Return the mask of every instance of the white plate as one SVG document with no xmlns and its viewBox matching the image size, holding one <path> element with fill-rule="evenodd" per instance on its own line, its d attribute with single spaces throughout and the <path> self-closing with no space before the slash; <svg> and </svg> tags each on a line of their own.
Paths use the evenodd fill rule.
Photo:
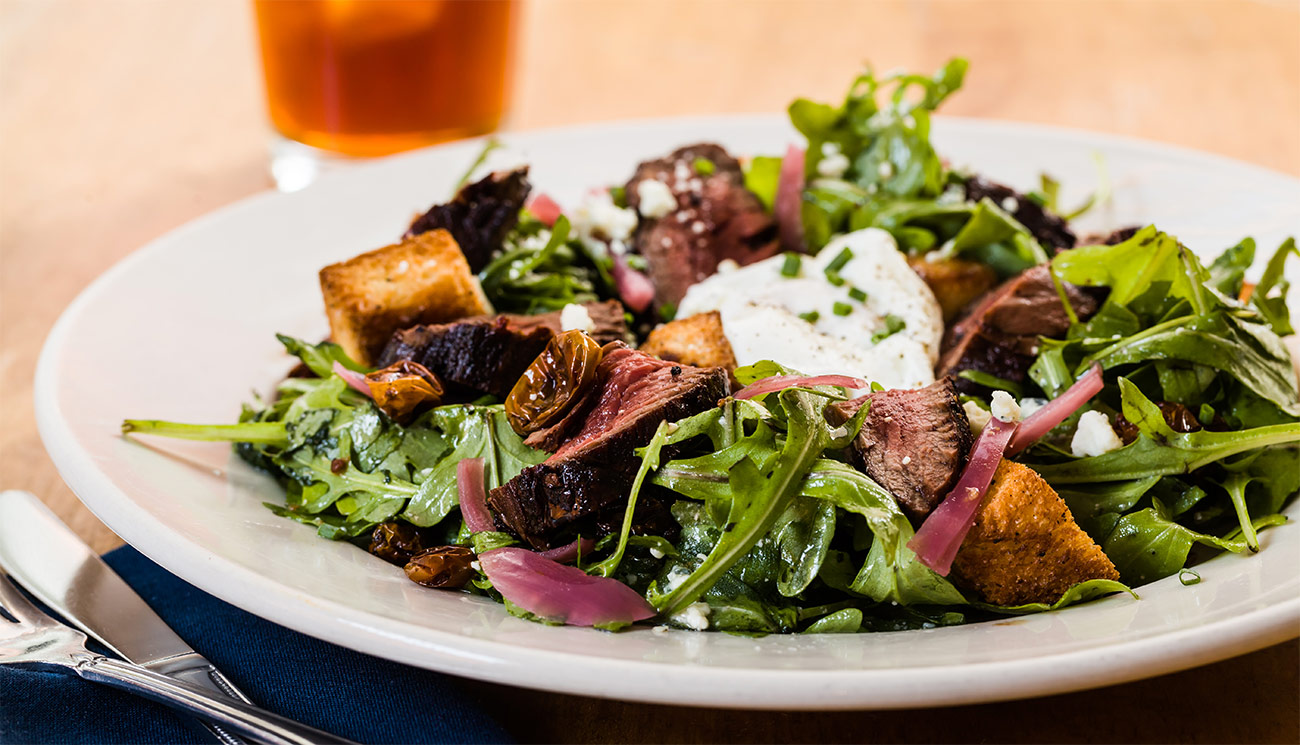
<svg viewBox="0 0 1300 745">
<path fill-rule="evenodd" d="M 119 438 L 119 423 L 126 416 L 200 422 L 232 422 L 253 387 L 264 391 L 289 367 L 273 333 L 319 338 L 326 331 L 315 271 L 325 264 L 393 241 L 415 212 L 444 199 L 480 145 L 462 142 L 356 168 L 296 194 L 262 194 L 199 219 L 143 248 L 97 280 L 68 308 L 47 340 L 36 378 L 36 409 L 43 440 L 67 483 L 106 525 L 159 564 L 210 593 L 274 622 L 362 652 L 479 679 L 586 695 L 665 703 L 762 708 L 874 708 L 946 705 L 1050 694 L 1151 676 L 1236 655 L 1285 640 L 1300 631 L 1300 507 L 1291 505 L 1292 523 L 1263 532 L 1259 556 L 1220 556 L 1199 567 L 1203 582 L 1184 588 L 1175 577 L 1141 588 L 1142 601 L 1117 596 L 1060 612 L 954 628 L 845 636 L 772 636 L 754 639 L 712 633 L 631 631 L 615 634 L 586 629 L 548 627 L 514 619 L 489 600 L 417 587 L 396 568 L 349 545 L 320 540 L 311 528 L 272 516 L 260 503 L 282 498 L 272 482 L 241 464 L 224 445 L 155 440 L 146 446 Z M 1025 125 L 943 119 L 934 128 L 940 153 L 998 179 L 1027 189 L 1045 169 L 1066 183 L 1066 202 L 1076 201 L 1096 183 L 1092 153 L 1104 154 L 1115 183 L 1115 207 L 1090 219 L 1096 228 L 1152 221 L 1211 255 L 1250 233 L 1270 252 L 1286 234 L 1300 234 L 1300 181 L 1222 158 L 1136 141 Z M 690 142 L 713 139 L 740 153 L 779 153 L 795 134 L 776 116 L 640 122 L 508 135 L 505 140 L 531 160 L 534 185 L 567 204 L 591 186 L 624 180 L 638 161 Z"/>
</svg>

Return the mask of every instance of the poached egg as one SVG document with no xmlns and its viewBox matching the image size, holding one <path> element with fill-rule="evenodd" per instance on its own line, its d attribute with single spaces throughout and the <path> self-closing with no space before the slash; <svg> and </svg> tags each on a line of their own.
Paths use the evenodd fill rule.
<svg viewBox="0 0 1300 745">
<path fill-rule="evenodd" d="M 740 366 L 768 359 L 808 375 L 836 374 L 857 376 L 889 388 L 917 388 L 931 383 L 944 329 L 941 310 L 929 287 L 916 275 L 888 232 L 872 228 L 837 236 L 816 256 L 800 256 L 793 272 L 794 260 L 783 255 L 717 274 L 691 287 L 678 307 L 678 318 L 714 310 L 720 313 L 723 331 Z"/>
</svg>

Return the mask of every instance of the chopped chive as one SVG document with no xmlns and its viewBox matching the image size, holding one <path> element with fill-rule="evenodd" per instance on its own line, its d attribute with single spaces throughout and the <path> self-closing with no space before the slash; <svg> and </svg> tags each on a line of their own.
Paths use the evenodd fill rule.
<svg viewBox="0 0 1300 745">
<path fill-rule="evenodd" d="M 872 343 L 875 344 L 902 330 L 906 327 L 905 321 L 901 318 L 892 314 L 888 314 L 885 318 L 885 328 L 872 335 Z"/>
<path fill-rule="evenodd" d="M 659 312 L 660 317 L 664 323 L 671 322 L 675 318 L 677 309 L 674 304 L 668 303 L 660 307 Z"/>
<path fill-rule="evenodd" d="M 801 259 L 799 254 L 791 252 L 786 252 L 781 270 L 782 276 L 789 277 L 795 277 L 799 276 L 801 267 Z"/>
<path fill-rule="evenodd" d="M 825 273 L 827 280 L 834 286 L 838 287 L 844 285 L 846 281 L 843 278 L 839 273 L 828 269 Z"/>
<path fill-rule="evenodd" d="M 850 298 L 859 302 L 865 303 L 868 298 L 868 294 L 864 291 L 855 287 L 849 287 L 848 294 Z"/>
<path fill-rule="evenodd" d="M 615 206 L 622 208 L 627 208 L 627 197 L 625 187 L 621 186 L 611 186 L 608 190 L 611 200 Z"/>
<path fill-rule="evenodd" d="M 820 314 L 816 309 L 805 313 L 798 314 L 800 318 L 810 323 L 815 323 L 820 319 Z"/>
<path fill-rule="evenodd" d="M 709 159 L 701 157 L 697 157 L 693 162 L 693 168 L 697 174 L 707 176 L 713 174 L 716 169 L 715 164 Z"/>
<path fill-rule="evenodd" d="M 838 273 L 853 257 L 853 253 L 849 248 L 845 248 L 828 264 L 825 271 L 828 273 Z"/>
<path fill-rule="evenodd" d="M 854 310 L 852 306 L 847 303 L 837 301 L 833 305 L 833 311 L 836 316 L 847 316 Z"/>
</svg>

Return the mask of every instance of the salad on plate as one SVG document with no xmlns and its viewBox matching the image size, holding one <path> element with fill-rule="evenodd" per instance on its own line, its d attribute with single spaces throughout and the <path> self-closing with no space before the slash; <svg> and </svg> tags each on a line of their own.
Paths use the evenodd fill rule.
<svg viewBox="0 0 1300 745">
<path fill-rule="evenodd" d="M 626 183 L 597 185 L 577 204 L 562 205 L 531 186 L 527 166 L 483 173 L 487 149 L 449 200 L 416 217 L 396 243 L 321 269 L 320 282 L 332 336 L 322 343 L 278 337 L 299 363 L 267 399 L 247 403 L 237 423 L 206 425 L 127 419 L 123 432 L 233 442 L 237 454 L 284 485 L 285 500 L 266 507 L 398 566 L 419 585 L 487 596 L 525 619 L 614 630 L 636 624 L 738 633 L 842 633 L 927 628 L 1061 608 L 1160 580 L 1197 582 L 1196 563 L 1217 552 L 1256 552 L 1300 488 L 1300 404 L 1296 368 L 1282 338 L 1292 334 L 1284 265 L 1298 253 L 1293 239 L 1264 256 L 1259 282 L 1246 281 L 1258 247 L 1247 237 L 1208 264 L 1157 226 L 1133 226 L 1098 235 L 1077 235 L 1069 220 L 1108 197 L 1105 187 L 1071 210 L 1048 175 L 1033 191 L 1019 191 L 948 163 L 930 144 L 930 115 L 963 83 L 966 61 L 954 58 L 934 76 L 863 73 L 839 104 L 796 99 L 788 115 L 805 141 L 778 154 L 731 153 L 715 143 L 692 143 L 637 166 Z"/>
</svg>

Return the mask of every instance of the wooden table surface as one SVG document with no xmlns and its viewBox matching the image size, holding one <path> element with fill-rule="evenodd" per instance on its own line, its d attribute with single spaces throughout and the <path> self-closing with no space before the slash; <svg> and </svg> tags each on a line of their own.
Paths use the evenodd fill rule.
<svg viewBox="0 0 1300 745">
<path fill-rule="evenodd" d="M 509 129 L 659 115 L 780 110 L 795 95 L 835 99 L 862 60 L 929 71 L 955 53 L 972 60 L 966 89 L 949 102 L 946 113 L 1041 122 L 1148 138 L 1208 150 L 1300 176 L 1300 2 L 1023 1 L 975 2 L 725 2 L 542 0 L 525 5 Z M 120 544 L 65 488 L 38 439 L 32 405 L 33 371 L 41 343 L 61 310 L 94 277 L 150 239 L 218 206 L 267 188 L 265 119 L 249 6 L 235 0 L 0 0 L 0 487 L 35 491 L 98 550 Z M 1073 741 L 1294 742 L 1300 739 L 1300 651 L 1294 641 L 1228 661 L 1138 683 L 1035 700 L 919 712 L 802 713 L 709 711 L 611 702 L 469 684 L 523 741 Z"/>
</svg>

